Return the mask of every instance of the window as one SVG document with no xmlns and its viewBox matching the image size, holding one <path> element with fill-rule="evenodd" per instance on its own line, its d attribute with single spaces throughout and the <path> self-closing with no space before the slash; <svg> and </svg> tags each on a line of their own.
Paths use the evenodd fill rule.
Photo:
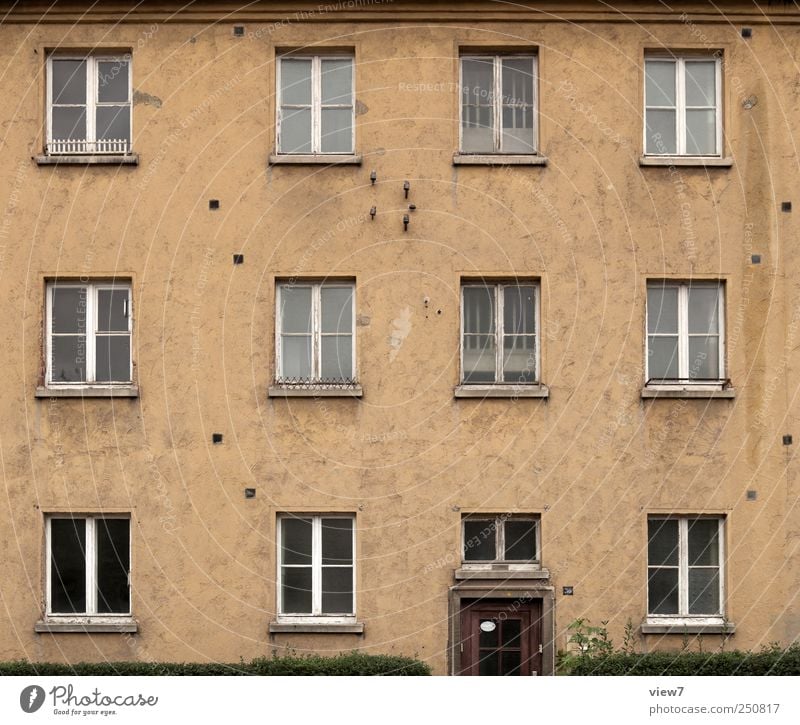
<svg viewBox="0 0 800 725">
<path fill-rule="evenodd" d="M 131 346 L 131 289 L 129 283 L 109 281 L 92 283 L 48 283 L 47 290 L 47 386 L 64 386 L 130 384 L 132 379 Z"/>
<path fill-rule="evenodd" d="M 463 560 L 465 565 L 501 563 L 533 564 L 539 562 L 538 549 L 538 518 L 530 516 L 516 516 L 503 515 L 499 516 L 471 515 L 462 519 Z"/>
<path fill-rule="evenodd" d="M 282 515 L 278 519 L 279 561 L 279 612 L 282 619 L 294 617 L 306 619 L 310 617 L 353 617 L 355 612 L 354 587 L 354 555 L 355 537 L 354 516 L 332 515 Z"/>
<path fill-rule="evenodd" d="M 645 154 L 653 155 L 717 156 L 721 155 L 722 137 L 721 112 L 721 64 L 719 58 L 699 57 L 654 57 L 645 58 Z"/>
<path fill-rule="evenodd" d="M 111 154 L 125 155 L 130 153 L 132 133 L 130 56 L 71 56 L 51 55 L 48 59 L 47 110 L 47 153 L 56 155 Z"/>
<path fill-rule="evenodd" d="M 538 340 L 538 285 L 532 282 L 509 284 L 504 283 L 488 284 L 463 283 L 462 288 L 462 380 L 464 384 L 489 383 L 528 384 L 537 382 Z"/>
<path fill-rule="evenodd" d="M 47 615 L 111 615 L 130 614 L 130 518 L 120 516 L 97 516 L 87 517 L 49 516 L 47 522 Z"/>
<path fill-rule="evenodd" d="M 536 57 L 532 55 L 491 56 L 461 56 L 461 152 L 467 153 L 536 154 Z"/>
<path fill-rule="evenodd" d="M 280 283 L 277 288 L 277 383 L 283 384 L 325 383 L 331 385 L 346 385 L 355 381 L 354 284 L 350 282 L 319 283 L 315 282 Z"/>
<path fill-rule="evenodd" d="M 723 347 L 724 307 L 723 285 L 719 283 L 692 282 L 688 283 L 650 282 L 647 288 L 647 384 L 674 383 L 721 383 L 724 375 L 724 351 Z"/>
<path fill-rule="evenodd" d="M 352 154 L 354 150 L 354 65 L 352 57 L 291 56 L 278 58 L 278 109 L 277 136 L 278 154 Z"/>
<path fill-rule="evenodd" d="M 659 617 L 722 617 L 723 585 L 722 567 L 723 555 L 723 518 L 694 516 L 668 517 L 650 516 L 648 522 L 648 615 Z"/>
</svg>

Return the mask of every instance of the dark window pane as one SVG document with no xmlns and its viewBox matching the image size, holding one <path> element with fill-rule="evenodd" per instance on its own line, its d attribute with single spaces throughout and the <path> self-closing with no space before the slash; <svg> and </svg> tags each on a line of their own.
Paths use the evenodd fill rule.
<svg viewBox="0 0 800 725">
<path fill-rule="evenodd" d="M 321 109 L 321 151 L 328 153 L 351 153 L 353 149 L 353 138 L 352 133 L 353 109 Z"/>
<path fill-rule="evenodd" d="M 647 153 L 656 154 L 675 154 L 677 150 L 676 121 L 676 112 L 672 110 L 663 110 L 647 109 L 646 116 Z"/>
<path fill-rule="evenodd" d="M 521 657 L 521 651 L 502 651 L 502 674 L 505 676 L 515 676 L 520 675 Z"/>
<path fill-rule="evenodd" d="M 479 648 L 492 648 L 496 647 L 498 643 L 499 631 L 498 625 L 496 620 L 490 618 L 488 619 L 481 619 L 479 625 Z"/>
<path fill-rule="evenodd" d="M 85 519 L 51 519 L 51 542 L 51 612 L 56 613 L 86 613 L 86 606 Z"/>
<path fill-rule="evenodd" d="M 312 98 L 312 61 L 308 59 L 281 59 L 280 67 L 281 83 L 281 103 L 289 105 L 310 105 Z"/>
<path fill-rule="evenodd" d="M 533 334 L 535 330 L 534 325 L 534 286 L 510 286 L 504 288 L 504 334 L 511 335 Z"/>
<path fill-rule="evenodd" d="M 695 615 L 715 615 L 720 613 L 719 590 L 719 570 L 715 568 L 690 568 L 688 574 L 689 614 Z"/>
<path fill-rule="evenodd" d="M 514 520 L 505 520 L 505 559 L 509 561 L 532 561 L 536 559 L 536 523 L 532 521 Z"/>
<path fill-rule="evenodd" d="M 96 374 L 95 381 L 100 382 L 129 382 L 131 377 L 130 364 L 130 337 L 126 335 L 118 336 L 97 336 L 96 341 Z"/>
<path fill-rule="evenodd" d="M 352 350 L 353 340 L 352 335 L 326 335 L 321 337 L 321 379 L 328 381 L 342 381 L 352 379 L 354 375 Z"/>
<path fill-rule="evenodd" d="M 311 142 L 311 109 L 299 109 L 283 108 L 281 112 L 280 139 L 280 149 L 282 153 L 311 153 L 312 149 Z"/>
<path fill-rule="evenodd" d="M 352 564 L 353 558 L 353 521 L 350 519 L 322 518 L 322 565 L 335 564 Z"/>
<path fill-rule="evenodd" d="M 86 329 L 86 319 L 87 289 L 82 287 L 54 287 L 52 291 L 52 333 L 84 333 Z"/>
<path fill-rule="evenodd" d="M 130 106 L 110 106 L 96 108 L 96 136 L 97 140 L 130 140 Z"/>
<path fill-rule="evenodd" d="M 719 566 L 719 519 L 695 519 L 688 521 L 688 566 L 704 565 Z"/>
<path fill-rule="evenodd" d="M 506 335 L 503 342 L 504 346 L 503 353 L 503 381 L 509 383 L 529 383 L 535 381 L 535 339 L 534 335 L 516 336 L 510 336 Z"/>
<path fill-rule="evenodd" d="M 677 287 L 655 286 L 648 286 L 647 293 L 647 309 L 648 333 L 671 334 L 678 334 L 678 291 Z"/>
<path fill-rule="evenodd" d="M 647 60 L 645 64 L 646 82 L 646 91 L 645 102 L 647 106 L 661 106 L 674 107 L 676 103 L 675 82 L 675 61 L 657 60 Z"/>
<path fill-rule="evenodd" d="M 327 614 L 351 614 L 353 610 L 353 571 L 351 567 L 322 567 L 322 613 Z"/>
<path fill-rule="evenodd" d="M 499 652 L 495 651 L 481 651 L 479 655 L 479 675 L 484 676 L 494 676 L 499 675 Z"/>
<path fill-rule="evenodd" d="M 670 336 L 658 337 L 650 335 L 648 339 L 648 373 L 650 378 L 657 379 L 677 379 L 679 374 L 678 357 L 678 336 Z"/>
<path fill-rule="evenodd" d="M 472 383 L 485 382 L 495 382 L 496 376 L 495 372 L 496 366 L 495 335 L 465 335 L 463 341 L 464 348 L 463 350 L 464 382 Z"/>
<path fill-rule="evenodd" d="M 53 336 L 52 341 L 52 351 L 51 370 L 52 382 L 86 382 L 86 341 L 85 336 L 70 336 Z"/>
<path fill-rule="evenodd" d="M 281 564 L 292 564 L 311 565 L 312 559 L 312 519 L 283 518 L 281 522 Z"/>
<path fill-rule="evenodd" d="M 679 614 L 678 569 L 650 568 L 648 574 L 648 611 L 652 614 Z"/>
<path fill-rule="evenodd" d="M 492 561 L 496 559 L 496 523 L 494 519 L 472 519 L 464 522 L 464 561 Z"/>
<path fill-rule="evenodd" d="M 129 326 L 126 308 L 129 294 L 127 289 L 100 289 L 97 294 L 98 314 L 97 331 L 127 331 Z"/>
<path fill-rule="evenodd" d="M 478 287 L 472 286 L 463 288 L 464 322 L 464 333 L 494 333 L 495 329 L 494 296 L 494 287 Z"/>
<path fill-rule="evenodd" d="M 322 333 L 329 333 L 347 334 L 352 332 L 353 287 L 328 287 L 321 288 L 321 297 Z"/>
<path fill-rule="evenodd" d="M 52 59 L 52 98 L 54 104 L 86 104 L 87 100 L 86 87 L 86 60 Z"/>
<path fill-rule="evenodd" d="M 678 566 L 678 519 L 648 519 L 648 564 L 652 566 L 667 565 Z"/>
<path fill-rule="evenodd" d="M 462 110 L 462 149 L 467 152 L 494 151 L 495 147 L 493 127 L 493 59 L 466 59 L 462 59 L 462 94 L 461 98 Z"/>
<path fill-rule="evenodd" d="M 285 614 L 312 614 L 312 571 L 310 567 L 294 568 L 282 567 L 282 601 L 281 612 Z"/>
<path fill-rule="evenodd" d="M 97 605 L 99 613 L 126 613 L 130 611 L 130 602 L 128 577 L 130 568 L 129 533 L 129 519 L 97 519 L 96 525 L 97 567 Z"/>
<path fill-rule="evenodd" d="M 312 336 L 289 336 L 283 335 L 281 339 L 282 347 L 282 377 L 307 380 L 311 378 L 312 370 Z"/>
<path fill-rule="evenodd" d="M 280 286 L 281 310 L 281 332 L 286 333 L 312 333 L 312 291 L 311 287 L 287 286 Z"/>
<path fill-rule="evenodd" d="M 52 138 L 55 140 L 86 140 L 86 109 L 77 107 L 54 107 L 52 111 Z"/>
<path fill-rule="evenodd" d="M 125 103 L 129 101 L 129 65 L 127 61 L 120 60 L 98 62 L 98 101 L 102 103 L 111 102 L 118 102 Z"/>
<path fill-rule="evenodd" d="M 352 78 L 353 60 L 348 58 L 338 58 L 334 59 L 325 59 L 321 61 L 321 104 L 347 105 L 352 103 Z"/>
<path fill-rule="evenodd" d="M 512 647 L 516 648 L 521 646 L 521 620 L 517 619 L 508 619 L 502 622 L 502 645 L 505 647 Z"/>
</svg>

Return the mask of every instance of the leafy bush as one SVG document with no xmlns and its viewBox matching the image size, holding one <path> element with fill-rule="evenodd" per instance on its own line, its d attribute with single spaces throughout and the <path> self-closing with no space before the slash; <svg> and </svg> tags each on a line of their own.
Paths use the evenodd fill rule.
<svg viewBox="0 0 800 725">
<path fill-rule="evenodd" d="M 428 664 L 411 658 L 385 655 L 368 655 L 353 652 L 332 657 L 317 656 L 262 658 L 237 664 L 207 663 L 114 662 L 65 664 L 20 661 L 0 662 L 0 676 L 57 676 L 62 675 L 121 676 L 208 676 L 212 675 L 241 676 L 405 676 L 431 675 Z"/>
</svg>

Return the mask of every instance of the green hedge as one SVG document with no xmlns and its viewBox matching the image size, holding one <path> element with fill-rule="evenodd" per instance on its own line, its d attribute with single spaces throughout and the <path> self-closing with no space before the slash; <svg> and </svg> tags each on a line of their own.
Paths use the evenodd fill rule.
<svg viewBox="0 0 800 725">
<path fill-rule="evenodd" d="M 408 657 L 351 653 L 330 657 L 317 656 L 264 658 L 233 664 L 118 662 L 63 664 L 20 661 L 0 662 L 0 676 L 44 676 L 77 675 L 105 676 L 109 675 L 140 676 L 201 676 L 216 675 L 239 676 L 369 676 L 378 675 L 397 676 L 431 675 L 429 665 Z"/>
<path fill-rule="evenodd" d="M 791 676 L 800 675 L 800 646 L 794 645 L 788 649 L 771 649 L 758 652 L 746 652 L 738 651 L 705 653 L 699 652 L 656 652 L 645 654 L 628 654 L 616 653 L 605 656 L 577 657 L 570 667 L 569 676 L 693 676 L 768 675 Z"/>
</svg>

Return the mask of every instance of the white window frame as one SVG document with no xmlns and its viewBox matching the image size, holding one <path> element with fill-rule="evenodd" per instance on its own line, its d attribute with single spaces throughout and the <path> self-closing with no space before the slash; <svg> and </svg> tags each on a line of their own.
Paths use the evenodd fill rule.
<svg viewBox="0 0 800 725">
<path fill-rule="evenodd" d="M 721 281 L 696 281 L 648 280 L 646 288 L 678 288 L 678 367 L 679 377 L 675 380 L 666 379 L 662 382 L 658 380 L 651 381 L 649 370 L 649 336 L 672 336 L 656 333 L 650 333 L 648 329 L 649 310 L 647 306 L 647 293 L 645 297 L 645 378 L 647 387 L 666 391 L 675 390 L 683 390 L 689 386 L 693 390 L 718 390 L 727 382 L 725 370 L 725 284 Z M 718 357 L 719 363 L 718 378 L 696 382 L 689 378 L 689 359 L 688 304 L 688 289 L 701 287 L 718 289 Z"/>
<path fill-rule="evenodd" d="M 132 97 L 133 87 L 132 80 L 133 74 L 131 54 L 118 55 L 88 54 L 64 54 L 58 53 L 49 55 L 47 59 L 46 120 L 46 153 L 50 155 L 99 155 L 106 154 L 127 155 L 131 154 L 133 138 L 133 101 Z M 86 61 L 87 71 L 86 94 L 86 140 L 63 140 L 56 146 L 52 135 L 53 83 L 52 60 L 65 60 Z M 128 103 L 116 102 L 98 102 L 97 92 L 98 64 L 102 62 L 126 62 L 128 66 Z M 106 106 L 121 106 L 128 105 L 130 109 L 128 139 L 124 140 L 96 140 L 96 108 Z"/>
<path fill-rule="evenodd" d="M 688 154 L 686 150 L 686 109 L 685 64 L 694 61 L 715 62 L 716 118 L 716 152 L 712 154 L 700 154 L 699 158 L 722 158 L 723 130 L 722 85 L 722 67 L 721 58 L 717 55 L 693 55 L 679 56 L 664 54 L 653 54 L 647 53 L 645 57 L 645 65 L 643 99 L 644 112 L 643 123 L 643 155 L 650 157 L 661 157 L 684 156 L 695 157 L 695 154 Z M 676 106 L 648 106 L 646 90 L 646 65 L 647 61 L 669 61 L 675 63 L 676 75 L 675 84 Z M 648 150 L 647 114 L 648 109 L 676 110 L 676 152 L 655 153 Z"/>
<path fill-rule="evenodd" d="M 333 386 L 350 387 L 358 382 L 356 351 L 356 286 L 355 281 L 345 280 L 340 281 L 298 280 L 291 283 L 278 281 L 276 287 L 275 337 L 276 353 L 276 384 L 281 385 L 289 384 L 284 378 L 282 368 L 282 335 L 281 320 L 282 288 L 287 287 L 312 287 L 312 373 L 309 384 L 313 385 L 321 384 L 322 346 L 322 313 L 321 292 L 324 287 L 342 287 L 349 286 L 352 291 L 351 327 L 352 357 L 352 376 L 350 381 L 326 383 L 327 386 Z"/>
<path fill-rule="evenodd" d="M 303 55 L 286 54 L 278 57 L 276 73 L 276 154 L 283 156 L 327 155 L 340 156 L 345 155 L 350 156 L 355 154 L 356 115 L 355 110 L 355 58 L 353 54 L 333 54 Z M 311 152 L 289 152 L 281 150 L 282 107 L 282 91 L 281 72 L 283 60 L 311 60 L 312 67 L 311 134 Z M 351 62 L 351 95 L 349 104 L 325 104 L 324 108 L 347 110 L 351 110 L 351 142 L 349 151 L 322 151 L 321 125 L 322 107 L 322 90 L 321 85 L 322 75 L 321 66 L 323 60 L 335 60 L 348 58 Z M 304 108 L 308 107 L 303 105 L 296 108 Z"/>
<path fill-rule="evenodd" d="M 500 567 L 505 571 L 524 571 L 539 570 L 541 566 L 541 516 L 534 514 L 490 514 L 472 513 L 461 517 L 461 568 L 465 571 L 490 571 Z M 526 521 L 535 523 L 535 559 L 530 561 L 509 560 L 497 556 L 505 553 L 505 522 L 510 521 Z M 492 521 L 492 525 L 496 533 L 495 538 L 495 560 L 467 560 L 465 556 L 465 550 L 467 539 L 465 528 L 468 521 Z"/>
<path fill-rule="evenodd" d="M 355 514 L 325 513 L 308 514 L 304 513 L 284 513 L 277 516 L 277 622 L 290 624 L 295 623 L 351 624 L 356 622 L 356 605 L 357 583 L 356 518 Z M 322 614 L 322 519 L 339 519 L 352 521 L 352 565 L 353 597 L 351 614 Z M 282 523 L 290 519 L 312 519 L 312 612 L 308 614 L 298 613 L 282 613 L 282 592 L 283 588 L 282 569 Z M 307 565 L 286 565 L 290 567 L 307 568 Z"/>
<path fill-rule="evenodd" d="M 678 567 L 658 567 L 662 568 L 678 568 L 679 613 L 675 614 L 653 614 L 649 612 L 649 577 L 650 568 L 649 555 L 647 559 L 646 594 L 647 624 L 720 625 L 725 623 L 725 516 L 717 515 L 648 515 L 647 524 L 652 521 L 678 520 L 679 562 Z M 688 521 L 702 518 L 717 520 L 719 527 L 718 533 L 719 557 L 719 604 L 720 612 L 716 615 L 693 615 L 688 613 Z M 647 537 L 649 547 L 649 533 Z"/>
<path fill-rule="evenodd" d="M 120 619 L 130 619 L 133 613 L 132 587 L 133 556 L 131 514 L 110 513 L 106 514 L 67 514 L 53 513 L 46 515 L 46 537 L 45 568 L 46 596 L 45 609 L 47 620 L 68 623 L 118 623 Z M 52 613 L 52 546 L 51 525 L 52 519 L 78 519 L 86 521 L 86 533 L 84 558 L 86 562 L 86 613 Z M 97 593 L 96 589 L 97 571 L 96 530 L 97 521 L 102 519 L 124 519 L 129 522 L 128 553 L 129 557 L 128 590 L 129 611 L 122 613 L 97 613 Z M 87 563 L 92 561 L 92 567 Z"/>
<path fill-rule="evenodd" d="M 534 279 L 514 281 L 492 281 L 462 280 L 461 286 L 460 333 L 460 385 L 467 386 L 491 386 L 524 387 L 541 385 L 540 362 L 540 346 L 541 342 L 540 325 L 540 282 Z M 520 287 L 531 285 L 534 289 L 534 379 L 529 382 L 510 381 L 506 382 L 502 380 L 503 374 L 504 305 L 505 294 L 498 294 L 499 290 L 509 287 Z M 464 315 L 464 290 L 468 287 L 475 287 L 484 289 L 493 288 L 495 313 L 495 380 L 491 382 L 469 382 L 465 381 L 464 350 L 465 322 Z"/>
<path fill-rule="evenodd" d="M 133 384 L 133 329 L 132 286 L 129 281 L 106 281 L 98 280 L 86 282 L 72 281 L 67 282 L 49 281 L 46 288 L 46 384 L 48 388 L 59 389 L 66 389 L 78 387 L 110 387 L 129 386 Z M 55 288 L 87 288 L 86 321 L 86 382 L 52 381 L 52 323 L 53 319 L 52 308 L 52 296 Z M 128 334 L 130 345 L 129 380 L 123 381 L 95 382 L 96 374 L 97 298 L 97 293 L 102 290 L 128 291 L 127 304 Z M 122 332 L 106 334 L 124 336 Z"/>
<path fill-rule="evenodd" d="M 523 53 L 490 54 L 468 53 L 459 56 L 459 154 L 466 155 L 498 155 L 537 156 L 539 152 L 539 140 L 538 135 L 539 129 L 538 116 L 539 110 L 538 77 L 538 53 L 529 52 Z M 532 59 L 533 71 L 532 85 L 533 125 L 532 132 L 533 150 L 529 152 L 510 152 L 502 150 L 502 60 L 514 58 L 523 59 Z M 464 98 L 463 65 L 463 60 L 485 60 L 493 58 L 493 86 L 492 90 L 493 106 L 493 141 L 494 151 L 469 151 L 464 149 L 463 136 L 463 102 Z"/>
</svg>

